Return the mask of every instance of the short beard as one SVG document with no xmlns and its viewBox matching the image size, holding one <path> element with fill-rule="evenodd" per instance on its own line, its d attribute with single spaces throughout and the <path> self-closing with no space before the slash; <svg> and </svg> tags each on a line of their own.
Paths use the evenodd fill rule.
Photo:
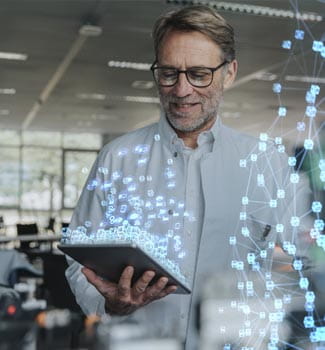
<svg viewBox="0 0 325 350">
<path fill-rule="evenodd" d="M 213 99 L 215 103 L 211 106 L 202 112 L 199 118 L 192 121 L 191 125 L 185 125 L 179 122 L 182 118 L 186 118 L 186 115 L 182 115 L 181 113 L 175 114 L 170 111 L 170 103 L 187 103 L 200 102 L 203 107 L 206 100 L 206 98 L 199 96 L 194 100 L 189 97 L 185 97 L 167 96 L 160 93 L 160 100 L 168 121 L 173 128 L 178 131 L 187 133 L 192 132 L 198 131 L 204 128 L 211 120 L 216 119 L 223 91 L 218 90 L 214 96 Z"/>
<path fill-rule="evenodd" d="M 190 125 L 184 125 L 177 122 L 183 117 L 179 116 L 175 117 L 175 115 L 168 111 L 166 111 L 166 116 L 169 122 L 173 128 L 179 131 L 184 132 L 194 132 L 200 130 L 206 125 L 213 119 L 217 116 L 217 111 L 210 111 L 212 112 L 204 115 L 200 118 L 196 120 Z"/>
</svg>

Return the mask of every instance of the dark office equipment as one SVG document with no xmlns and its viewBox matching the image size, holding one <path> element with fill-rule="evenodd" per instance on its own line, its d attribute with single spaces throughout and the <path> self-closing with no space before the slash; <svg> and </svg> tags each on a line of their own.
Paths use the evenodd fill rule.
<svg viewBox="0 0 325 350">
<path fill-rule="evenodd" d="M 38 227 L 36 223 L 32 223 L 30 224 L 18 224 L 16 225 L 17 229 L 17 234 L 18 236 L 25 235 L 35 235 L 39 233 Z M 30 241 L 25 241 L 20 243 L 20 250 L 27 250 L 31 248 L 31 246 L 32 240 Z"/>
<path fill-rule="evenodd" d="M 44 228 L 46 229 L 44 230 L 50 231 L 54 233 L 55 232 L 54 228 L 55 222 L 56 221 L 54 217 L 50 217 L 49 219 L 48 226 Z"/>
<path fill-rule="evenodd" d="M 67 308 L 73 311 L 80 312 L 81 310 L 78 304 L 76 303 L 75 298 L 66 279 L 65 275 L 65 271 L 68 266 L 65 256 L 60 254 L 49 254 L 43 254 L 41 257 L 43 261 L 44 287 L 45 299 L 47 299 L 49 305 L 61 309 Z"/>
<path fill-rule="evenodd" d="M 0 232 L 1 234 L 5 234 L 6 230 L 6 229 L 3 216 L 0 216 Z"/>
</svg>

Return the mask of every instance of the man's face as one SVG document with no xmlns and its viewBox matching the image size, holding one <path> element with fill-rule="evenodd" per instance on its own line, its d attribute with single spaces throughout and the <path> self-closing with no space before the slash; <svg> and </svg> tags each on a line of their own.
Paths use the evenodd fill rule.
<svg viewBox="0 0 325 350">
<path fill-rule="evenodd" d="M 171 87 L 159 87 L 159 93 L 162 106 L 171 125 L 177 130 L 183 132 L 190 132 L 202 130 L 216 118 L 219 105 L 223 93 L 224 85 L 224 80 L 227 73 L 222 68 L 214 73 L 213 81 L 210 86 L 203 88 L 193 87 L 187 80 L 185 74 L 180 74 L 178 80 L 177 84 Z M 192 32 L 170 31 L 164 38 L 159 53 L 158 62 L 159 66 L 167 66 L 176 68 L 180 70 L 185 70 L 191 67 L 215 67 L 223 61 L 219 46 L 208 37 L 198 32 Z"/>
</svg>

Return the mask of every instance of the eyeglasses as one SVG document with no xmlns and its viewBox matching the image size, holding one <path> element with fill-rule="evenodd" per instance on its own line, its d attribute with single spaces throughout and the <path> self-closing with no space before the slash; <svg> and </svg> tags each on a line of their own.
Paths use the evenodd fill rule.
<svg viewBox="0 0 325 350">
<path fill-rule="evenodd" d="M 158 63 L 155 61 L 150 68 L 153 73 L 154 79 L 157 85 L 164 87 L 171 87 L 177 84 L 179 78 L 179 74 L 184 73 L 186 76 L 187 80 L 193 87 L 203 88 L 207 87 L 212 84 L 214 72 L 222 67 L 229 62 L 226 60 L 214 68 L 204 67 L 192 67 L 186 70 L 179 70 L 175 68 L 171 67 L 161 66 L 154 66 Z"/>
</svg>

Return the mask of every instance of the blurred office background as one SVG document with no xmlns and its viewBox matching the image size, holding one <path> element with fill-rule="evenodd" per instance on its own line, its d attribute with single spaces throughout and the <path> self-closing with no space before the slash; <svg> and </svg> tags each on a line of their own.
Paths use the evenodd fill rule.
<svg viewBox="0 0 325 350">
<path fill-rule="evenodd" d="M 0 228 L 3 249 L 19 249 L 28 254 L 30 262 L 41 274 L 39 284 L 43 283 L 45 267 L 51 271 L 53 251 L 62 227 L 68 224 L 74 207 L 96 155 L 103 145 L 120 135 L 158 120 L 160 113 L 159 102 L 149 67 L 154 60 L 151 30 L 155 19 L 163 12 L 192 2 L 188 1 L 138 0 L 131 1 L 109 0 L 0 0 Z M 324 99 L 319 95 L 313 134 L 318 135 L 317 147 L 305 154 L 304 141 L 308 134 L 308 122 L 304 117 L 306 106 L 305 94 L 311 84 L 320 85 L 322 95 L 325 86 L 324 57 L 312 49 L 313 41 L 325 42 L 324 20 L 325 14 L 325 1 L 239 0 L 225 2 L 209 1 L 234 27 L 237 38 L 238 77 L 232 88 L 226 92 L 220 112 L 224 123 L 238 130 L 257 136 L 265 131 L 280 136 L 288 154 L 297 156 L 301 161 L 301 170 L 307 174 L 315 197 L 324 203 L 324 182 L 319 181 L 320 170 L 317 164 L 325 152 L 324 129 Z M 56 307 L 69 306 L 48 296 L 57 292 L 43 290 L 42 296 Z M 279 121 L 277 109 L 285 105 L 287 116 Z M 43 239 L 21 240 L 17 235 L 39 235 Z M 284 87 L 281 96 L 271 90 L 276 82 Z M 295 38 L 296 29 L 305 31 L 303 40 Z M 298 132 L 297 123 L 306 120 L 305 129 Z M 292 46 L 288 49 L 282 42 L 290 40 Z M 322 259 L 322 252 L 316 251 L 317 259 Z"/>
</svg>

